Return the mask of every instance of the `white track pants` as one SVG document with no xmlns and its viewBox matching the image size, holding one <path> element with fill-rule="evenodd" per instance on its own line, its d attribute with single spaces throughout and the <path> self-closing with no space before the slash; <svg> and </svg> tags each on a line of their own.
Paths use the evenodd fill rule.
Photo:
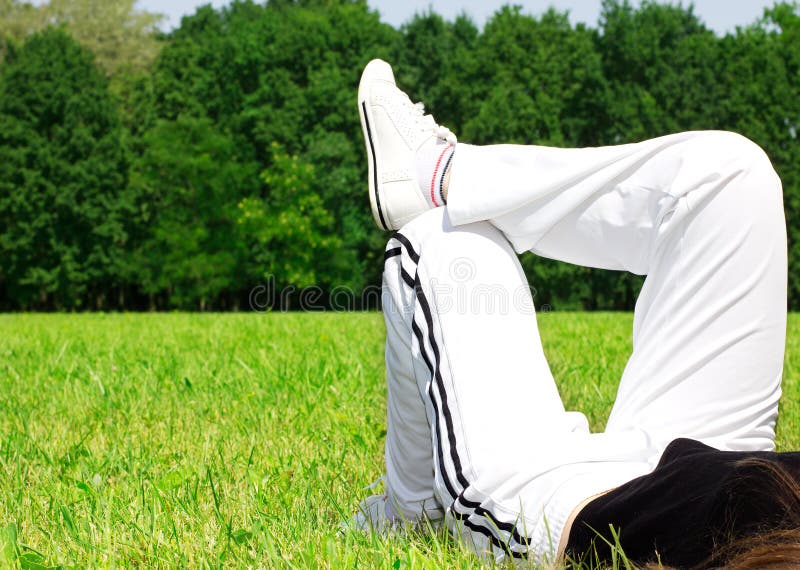
<svg viewBox="0 0 800 570">
<path fill-rule="evenodd" d="M 407 225 L 388 242 L 384 276 L 384 308 L 387 330 L 388 429 L 386 443 L 387 488 L 391 513 L 409 519 L 446 514 L 447 525 L 480 552 L 553 559 L 567 516 L 583 500 L 652 470 L 666 444 L 677 437 L 690 437 L 726 450 L 772 450 L 785 342 L 787 262 L 786 238 L 780 181 L 762 150 L 742 136 L 720 132 L 692 132 L 619 147 L 568 149 L 505 145 L 482 147 L 458 144 L 452 169 L 448 206 L 427 212 Z M 591 435 L 584 415 L 564 410 L 541 345 L 530 292 L 512 246 L 518 251 L 529 249 L 542 256 L 593 267 L 619 269 L 648 275 L 634 311 L 633 347 L 605 433 Z"/>
</svg>

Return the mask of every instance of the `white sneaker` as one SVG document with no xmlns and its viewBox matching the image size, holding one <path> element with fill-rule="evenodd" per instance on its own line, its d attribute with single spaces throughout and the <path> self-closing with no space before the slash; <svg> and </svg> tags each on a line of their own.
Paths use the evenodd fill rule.
<svg viewBox="0 0 800 570">
<path fill-rule="evenodd" d="M 438 138 L 455 146 L 456 136 L 446 128 L 438 125 L 431 115 L 424 115 L 424 106 L 420 103 L 413 104 L 406 94 L 397 88 L 391 66 L 386 62 L 377 59 L 369 62 L 362 73 L 358 94 L 359 112 L 366 145 L 369 167 L 369 197 L 374 220 L 381 229 L 388 230 L 398 229 L 431 207 L 423 194 L 416 177 L 416 161 L 417 153 L 423 145 Z"/>
</svg>

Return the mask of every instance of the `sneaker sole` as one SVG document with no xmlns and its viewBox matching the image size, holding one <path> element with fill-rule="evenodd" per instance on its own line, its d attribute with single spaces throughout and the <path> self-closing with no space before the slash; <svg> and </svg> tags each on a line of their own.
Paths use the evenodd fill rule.
<svg viewBox="0 0 800 570">
<path fill-rule="evenodd" d="M 375 124 L 371 114 L 367 105 L 367 98 L 366 94 L 367 88 L 362 81 L 359 86 L 358 94 L 359 108 L 359 113 L 368 159 L 368 174 L 369 196 L 372 214 L 376 225 L 385 231 L 391 231 L 381 204 L 381 190 L 378 180 L 378 170 L 377 166 L 378 158 L 374 142 L 373 133 L 371 125 Z"/>
</svg>

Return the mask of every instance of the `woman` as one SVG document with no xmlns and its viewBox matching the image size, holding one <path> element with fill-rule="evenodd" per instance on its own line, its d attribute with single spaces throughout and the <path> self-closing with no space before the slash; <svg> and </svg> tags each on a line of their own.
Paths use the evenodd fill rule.
<svg viewBox="0 0 800 570">
<path fill-rule="evenodd" d="M 569 149 L 506 145 L 479 147 L 460 143 L 396 87 L 390 65 L 374 59 L 363 72 L 358 98 L 369 163 L 369 196 L 377 225 L 394 231 L 385 253 L 384 310 L 387 332 L 388 425 L 386 443 L 386 494 L 366 499 L 353 520 L 357 526 L 384 531 L 402 522 L 441 521 L 478 552 L 547 562 L 563 557 L 611 557 L 604 540 L 619 543 L 633 561 L 657 561 L 686 567 L 719 564 L 728 559 L 713 545 L 734 544 L 797 524 L 798 455 L 773 453 L 786 328 L 787 243 L 780 181 L 762 149 L 741 136 L 723 132 L 692 132 L 616 147 Z M 564 409 L 541 346 L 531 295 L 514 249 L 581 265 L 647 274 L 634 314 L 633 347 L 604 433 L 590 433 L 585 416 Z"/>
</svg>

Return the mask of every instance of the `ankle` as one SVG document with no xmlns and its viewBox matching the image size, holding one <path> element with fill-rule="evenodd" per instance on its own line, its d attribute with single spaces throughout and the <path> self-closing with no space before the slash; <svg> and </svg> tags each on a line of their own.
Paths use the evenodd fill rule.
<svg viewBox="0 0 800 570">
<path fill-rule="evenodd" d="M 448 174 L 455 148 L 453 144 L 441 142 L 432 142 L 420 150 L 417 157 L 417 171 L 419 187 L 430 208 L 446 205 L 446 196 L 444 192 L 444 179 Z"/>
<path fill-rule="evenodd" d="M 448 193 L 451 174 L 451 169 L 448 164 L 448 166 L 442 180 L 442 192 L 441 192 L 443 200 L 446 205 L 448 198 Z"/>
</svg>

